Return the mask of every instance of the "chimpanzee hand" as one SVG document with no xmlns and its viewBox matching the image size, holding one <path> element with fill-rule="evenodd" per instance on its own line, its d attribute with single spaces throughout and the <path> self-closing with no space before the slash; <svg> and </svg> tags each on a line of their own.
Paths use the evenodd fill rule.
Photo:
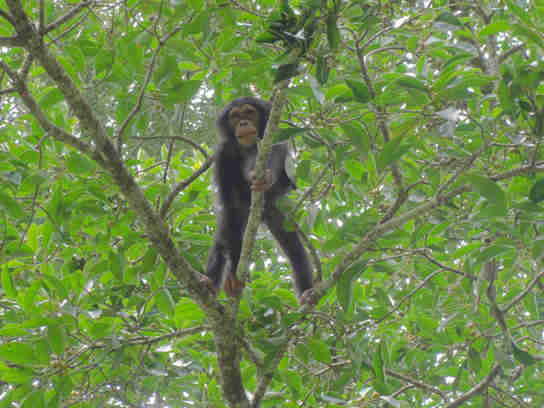
<svg viewBox="0 0 544 408">
<path fill-rule="evenodd" d="M 230 297 L 241 297 L 244 287 L 244 283 L 237 278 L 234 274 L 230 273 L 225 277 L 224 288 L 226 294 Z"/>
<path fill-rule="evenodd" d="M 272 171 L 269 169 L 265 170 L 265 175 L 263 179 L 258 180 L 255 175 L 255 171 L 253 169 L 250 173 L 251 185 L 251 190 L 257 192 L 263 192 L 267 191 L 271 188 L 274 183 Z"/>
<path fill-rule="evenodd" d="M 200 274 L 200 278 L 199 280 L 200 284 L 210 291 L 214 296 L 218 296 L 218 290 L 213 283 L 213 281 L 207 276 L 203 274 Z"/>
</svg>

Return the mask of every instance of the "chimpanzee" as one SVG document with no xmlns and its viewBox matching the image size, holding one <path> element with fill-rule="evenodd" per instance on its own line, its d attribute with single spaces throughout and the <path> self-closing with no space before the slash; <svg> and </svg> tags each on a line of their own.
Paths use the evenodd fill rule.
<svg viewBox="0 0 544 408">
<path fill-rule="evenodd" d="M 215 175 L 218 191 L 219 209 L 216 235 L 208 258 L 206 275 L 201 279 L 217 296 L 223 284 L 228 296 L 240 296 L 243 288 L 243 283 L 239 281 L 235 275 L 240 256 L 244 233 L 248 220 L 252 191 L 264 192 L 263 220 L 289 259 L 293 270 L 293 276 L 298 300 L 302 305 L 311 301 L 312 269 L 305 249 L 297 232 L 284 229 L 285 218 L 276 205 L 276 199 L 295 187 L 285 171 L 285 163 L 288 153 L 288 147 L 286 143 L 273 144 L 264 180 L 256 180 L 253 170 L 257 154 L 257 138 L 262 139 L 271 108 L 269 103 L 255 97 L 245 97 L 233 100 L 223 111 L 218 118 L 219 144 L 216 154 Z"/>
</svg>

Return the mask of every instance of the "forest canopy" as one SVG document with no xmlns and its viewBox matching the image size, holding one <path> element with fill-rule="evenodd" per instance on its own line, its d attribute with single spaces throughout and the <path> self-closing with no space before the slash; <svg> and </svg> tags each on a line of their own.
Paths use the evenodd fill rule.
<svg viewBox="0 0 544 408">
<path fill-rule="evenodd" d="M 410 1 L 286 0 L 0 0 L 0 408 L 107 407 L 536 407 L 544 405 L 544 148 L 544 0 L 416 0 Z M 216 142 L 215 118 L 232 99 L 250 95 L 273 103 L 266 142 L 288 142 L 291 154 L 286 171 L 298 187 L 279 203 L 286 216 L 285 228 L 299 231 L 314 269 L 314 303 L 300 307 L 294 294 L 290 264 L 252 209 L 255 236 L 245 236 L 241 260 L 245 285 L 241 298 L 214 297 L 200 282 L 216 229 L 216 189 L 212 172 Z"/>
</svg>

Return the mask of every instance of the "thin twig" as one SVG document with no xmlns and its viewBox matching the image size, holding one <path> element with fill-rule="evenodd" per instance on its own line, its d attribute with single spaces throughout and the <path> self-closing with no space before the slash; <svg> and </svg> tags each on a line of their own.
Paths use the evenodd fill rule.
<svg viewBox="0 0 544 408">
<path fill-rule="evenodd" d="M 15 23 L 11 15 L 7 12 L 4 10 L 0 9 L 0 17 L 2 17 L 5 19 L 13 26 L 15 25 Z"/>
<path fill-rule="evenodd" d="M 71 146 L 88 155 L 102 165 L 104 164 L 102 157 L 93 150 L 91 146 L 60 128 L 52 123 L 41 109 L 38 103 L 31 94 L 26 84 L 22 78 L 6 64 L 2 61 L 0 61 L 0 66 L 9 76 L 16 90 L 20 95 L 23 102 L 30 112 L 36 119 L 45 132 L 58 140 Z"/>
<path fill-rule="evenodd" d="M 118 130 L 116 135 L 117 147 L 118 152 L 121 152 L 122 148 L 122 135 L 132 120 L 140 110 L 142 106 L 147 87 L 150 81 L 159 54 L 163 46 L 166 45 L 167 41 L 182 29 L 181 24 L 173 30 L 161 39 L 160 39 L 157 47 L 153 53 L 152 58 L 138 96 L 137 102 L 131 111 L 127 116 Z"/>
<path fill-rule="evenodd" d="M 137 140 L 167 140 L 171 139 L 178 140 L 182 141 L 190 145 L 194 148 L 200 151 L 204 156 L 207 160 L 210 156 L 210 154 L 202 147 L 189 138 L 181 136 L 152 136 L 148 137 L 135 137 L 132 139 Z"/>
<path fill-rule="evenodd" d="M 538 274 L 523 291 L 516 296 L 508 305 L 501 309 L 502 313 L 507 313 L 511 308 L 517 304 L 532 290 L 534 286 L 536 286 L 540 279 L 544 278 L 544 270 Z"/>
<path fill-rule="evenodd" d="M 160 210 L 160 214 L 161 218 L 165 219 L 169 209 L 177 195 L 186 188 L 195 180 L 202 174 L 210 168 L 213 163 L 215 159 L 215 154 L 207 159 L 205 163 L 196 171 L 188 178 L 179 183 L 174 187 L 165 200 Z"/>
<path fill-rule="evenodd" d="M 490 372 L 483 380 L 466 393 L 454 401 L 446 405 L 445 408 L 456 408 L 460 406 L 470 399 L 476 394 L 481 392 L 490 385 L 490 384 L 500 371 L 500 366 L 498 363 L 494 363 Z"/>
<path fill-rule="evenodd" d="M 52 23 L 43 28 L 43 25 L 40 25 L 40 31 L 42 35 L 46 34 L 54 30 L 66 22 L 74 18 L 79 12 L 85 8 L 94 4 L 96 2 L 93 0 L 89 0 L 81 3 L 75 6 L 74 8 L 64 15 L 60 17 Z"/>
</svg>

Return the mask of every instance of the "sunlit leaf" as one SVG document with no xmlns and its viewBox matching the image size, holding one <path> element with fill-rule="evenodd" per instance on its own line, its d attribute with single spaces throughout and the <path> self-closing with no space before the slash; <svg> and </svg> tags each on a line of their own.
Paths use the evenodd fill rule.
<svg viewBox="0 0 544 408">
<path fill-rule="evenodd" d="M 497 183 L 493 181 L 488 178 L 473 174 L 474 175 L 467 176 L 467 180 L 473 188 L 476 191 L 488 200 L 491 205 L 497 208 L 501 209 L 501 211 L 505 213 L 507 208 L 506 197 L 505 193 Z"/>
<path fill-rule="evenodd" d="M 12 277 L 10 273 L 7 265 L 4 265 L 2 269 L 1 282 L 2 280 L 2 288 L 7 297 L 14 299 L 16 298 L 17 294 L 13 281 Z"/>
<path fill-rule="evenodd" d="M 413 89 L 424 92 L 428 92 L 428 90 L 425 84 L 421 81 L 415 78 L 409 76 L 405 76 L 396 80 L 397 84 L 405 88 L 412 89 Z"/>
<path fill-rule="evenodd" d="M 496 21 L 489 24 L 482 29 L 479 33 L 480 38 L 482 38 L 486 36 L 493 35 L 497 34 L 501 32 L 506 32 L 510 30 L 511 26 L 511 24 L 507 21 L 502 20 L 504 21 Z"/>
<path fill-rule="evenodd" d="M 370 92 L 365 84 L 361 82 L 352 80 L 345 80 L 346 83 L 352 91 L 355 98 L 358 102 L 362 103 L 366 103 L 371 100 L 371 96 Z"/>
<path fill-rule="evenodd" d="M 329 348 L 326 343 L 320 340 L 311 337 L 308 341 L 308 346 L 314 359 L 323 363 L 327 364 L 331 364 L 331 356 Z"/>
</svg>

